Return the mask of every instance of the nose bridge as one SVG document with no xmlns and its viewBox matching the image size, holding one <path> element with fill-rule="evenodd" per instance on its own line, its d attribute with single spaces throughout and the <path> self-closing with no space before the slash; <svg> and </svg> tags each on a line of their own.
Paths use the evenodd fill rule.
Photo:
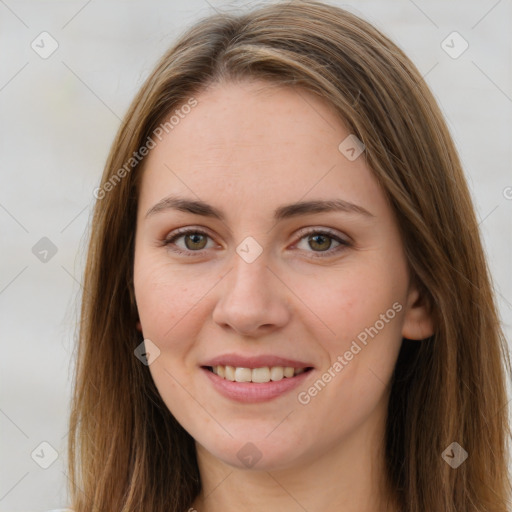
<svg viewBox="0 0 512 512">
<path fill-rule="evenodd" d="M 231 269 L 225 279 L 222 288 L 221 295 L 216 305 L 213 315 L 215 321 L 220 325 L 229 326 L 240 333 L 255 335 L 261 327 L 270 328 L 284 325 L 288 318 L 288 310 L 283 290 L 278 289 L 280 285 L 271 271 L 267 267 L 269 261 L 265 252 L 261 252 L 255 259 L 245 257 L 244 252 L 238 253 L 239 247 L 233 258 Z"/>
<path fill-rule="evenodd" d="M 233 256 L 232 268 L 226 287 L 226 298 L 229 294 L 233 300 L 253 300 L 253 302 L 259 302 L 263 301 L 271 295 L 270 290 L 273 284 L 270 280 L 272 273 L 268 270 L 267 266 L 269 262 L 267 256 L 263 253 L 253 260 L 247 260 L 238 253 Z"/>
</svg>

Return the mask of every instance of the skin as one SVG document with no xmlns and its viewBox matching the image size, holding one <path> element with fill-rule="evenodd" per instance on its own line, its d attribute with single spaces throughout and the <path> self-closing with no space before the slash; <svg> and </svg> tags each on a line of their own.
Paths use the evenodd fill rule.
<svg viewBox="0 0 512 512">
<path fill-rule="evenodd" d="M 364 154 L 351 162 L 337 148 L 350 133 L 326 102 L 307 92 L 256 81 L 215 84 L 196 96 L 199 104 L 153 148 L 146 159 L 140 192 L 135 245 L 134 284 L 142 334 L 159 347 L 160 355 L 148 367 L 165 404 L 196 441 L 203 491 L 192 506 L 199 511 L 331 511 L 356 512 L 396 510 L 384 478 L 383 435 L 389 395 L 389 383 L 403 337 L 420 340 L 432 333 L 431 320 L 410 278 L 395 216 L 366 163 Z M 240 404 L 222 396 L 213 387 L 199 366 L 207 359 L 228 352 L 249 355 L 274 354 L 310 362 L 314 367 L 301 387 L 264 403 Z M 397 302 L 402 308 L 306 406 L 298 402 L 296 395 L 312 386 L 365 329 L 371 326 Z M 302 200 L 342 199 L 366 209 L 371 215 L 348 212 L 310 213 L 276 222 L 272 214 L 277 207 Z M 170 194 L 211 204 L 224 212 L 224 221 L 169 208 L 146 216 L 154 205 Z M 263 248 L 260 256 L 249 264 L 235 250 L 250 235 Z M 236 454 L 249 441 L 262 453 L 259 462 L 249 469 Z M 208 232 L 207 238 L 183 236 L 167 247 L 164 242 L 177 228 L 188 227 Z M 331 238 L 317 240 L 313 234 L 327 228 L 351 245 L 341 245 Z M 195 251 L 192 255 L 174 253 L 171 248 Z"/>
</svg>

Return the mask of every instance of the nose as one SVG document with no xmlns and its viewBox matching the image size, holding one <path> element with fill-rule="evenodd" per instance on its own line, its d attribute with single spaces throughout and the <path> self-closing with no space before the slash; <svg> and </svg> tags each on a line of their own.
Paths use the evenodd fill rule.
<svg viewBox="0 0 512 512">
<path fill-rule="evenodd" d="M 241 335 L 255 337 L 270 333 L 281 328 L 287 324 L 290 318 L 289 297 L 287 297 L 287 289 L 268 267 L 268 263 L 263 254 L 250 264 L 245 261 L 237 254 L 233 254 L 234 261 L 233 266 L 221 283 L 220 298 L 216 304 L 213 313 L 213 321 L 225 329 L 231 329 Z"/>
</svg>

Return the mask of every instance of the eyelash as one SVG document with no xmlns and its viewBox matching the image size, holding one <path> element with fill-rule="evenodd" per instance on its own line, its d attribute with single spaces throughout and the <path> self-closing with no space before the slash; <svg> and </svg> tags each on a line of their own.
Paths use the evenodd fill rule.
<svg viewBox="0 0 512 512">
<path fill-rule="evenodd" d="M 340 244 L 338 247 L 324 251 L 313 251 L 312 258 L 325 258 L 331 256 L 346 248 L 351 246 L 351 243 L 341 238 L 331 231 L 327 229 L 317 229 L 306 232 L 302 232 L 298 242 L 311 235 L 319 235 L 326 236 L 334 240 Z M 189 234 L 199 234 L 211 238 L 209 234 L 199 229 L 182 228 L 176 231 L 169 237 L 164 240 L 162 245 L 169 247 L 169 249 L 176 253 L 189 256 L 196 256 L 202 253 L 205 249 L 194 251 L 179 249 L 170 247 L 178 239 Z"/>
</svg>

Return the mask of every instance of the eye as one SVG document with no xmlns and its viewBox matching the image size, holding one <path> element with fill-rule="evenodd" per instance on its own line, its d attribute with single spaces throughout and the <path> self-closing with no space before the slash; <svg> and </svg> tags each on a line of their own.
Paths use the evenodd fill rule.
<svg viewBox="0 0 512 512">
<path fill-rule="evenodd" d="M 298 243 L 293 246 L 308 252 L 313 252 L 312 257 L 327 257 L 337 253 L 346 248 L 351 246 L 351 243 L 333 232 L 325 229 L 322 230 L 316 229 L 302 234 Z M 174 232 L 163 241 L 163 245 L 167 246 L 175 253 L 189 255 L 193 255 L 214 247 L 214 242 L 208 247 L 208 239 L 212 240 L 208 233 L 199 229 L 183 228 Z"/>
<path fill-rule="evenodd" d="M 342 238 L 329 230 L 314 230 L 302 235 L 300 241 L 296 245 L 299 249 L 308 251 L 308 248 L 312 249 L 314 253 L 328 253 L 326 254 L 314 254 L 313 257 L 323 257 L 330 256 L 342 250 L 351 245 L 349 241 Z M 336 244 L 333 249 L 333 243 Z"/>
<path fill-rule="evenodd" d="M 177 230 L 169 237 L 164 240 L 164 245 L 169 247 L 173 252 L 188 254 L 202 251 L 203 249 L 212 248 L 212 246 L 207 247 L 208 240 L 210 237 L 207 233 L 198 229 L 187 229 Z M 181 238 L 184 246 L 177 243 Z"/>
</svg>

